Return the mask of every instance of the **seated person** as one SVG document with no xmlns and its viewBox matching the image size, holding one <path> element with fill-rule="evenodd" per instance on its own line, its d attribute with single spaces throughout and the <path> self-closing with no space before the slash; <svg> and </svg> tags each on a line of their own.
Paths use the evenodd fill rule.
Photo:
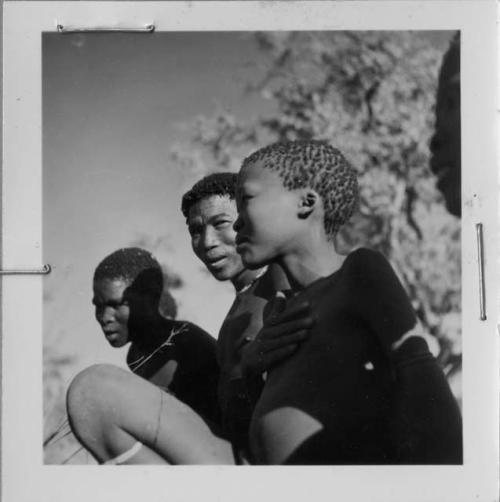
<svg viewBox="0 0 500 502">
<path fill-rule="evenodd" d="M 117 348 L 130 343 L 127 359 L 127 366 L 136 374 L 169 391 L 197 409 L 201 406 L 210 417 L 215 418 L 217 406 L 214 406 L 214 385 L 217 381 L 219 372 L 216 357 L 215 340 L 199 327 L 189 322 L 167 319 L 159 313 L 159 304 L 163 289 L 163 274 L 159 263 L 148 251 L 138 248 L 122 248 L 107 256 L 95 269 L 93 281 L 93 301 L 96 319 L 110 345 Z"/>
<path fill-rule="evenodd" d="M 237 248 L 247 268 L 258 268 L 271 263 L 280 264 L 292 288 L 266 309 L 266 318 L 271 319 L 277 312 L 286 311 L 299 302 L 309 301 L 315 321 L 308 336 L 292 355 L 268 371 L 266 382 L 253 414 L 250 432 L 250 444 L 255 460 L 263 464 L 376 464 L 399 463 L 461 463 L 461 421 L 459 411 L 444 376 L 419 333 L 417 319 L 407 295 L 390 266 L 381 254 L 365 249 L 359 249 L 344 257 L 335 252 L 333 240 L 340 226 L 349 219 L 356 207 L 358 187 L 355 173 L 339 151 L 321 141 L 275 143 L 256 152 L 244 160 L 239 176 L 237 198 L 239 217 L 235 224 Z"/>
<path fill-rule="evenodd" d="M 93 301 L 96 319 L 110 345 L 117 348 L 130 343 L 127 359 L 127 364 L 131 371 L 178 398 L 212 423 L 220 422 L 220 414 L 217 398 L 217 384 L 219 376 L 219 369 L 216 357 L 216 342 L 210 335 L 192 323 L 164 318 L 158 310 L 163 288 L 163 274 L 159 263 L 148 251 L 138 248 L 122 248 L 107 256 L 96 268 L 93 280 Z M 78 414 L 85 414 L 85 402 L 73 399 L 69 417 L 73 423 L 78 422 Z M 86 446 L 86 439 L 73 428 L 81 442 Z M 104 389 L 106 383 L 100 382 Z"/>
<path fill-rule="evenodd" d="M 237 215 L 234 198 L 236 174 L 225 173 L 208 176 L 195 185 L 183 198 L 183 210 L 190 230 L 193 250 L 217 280 L 230 280 L 238 294 L 221 331 L 217 344 L 222 372 L 219 385 L 219 394 L 223 412 L 223 426 L 219 427 L 174 396 L 160 391 L 149 383 L 110 365 L 100 365 L 85 370 L 75 378 L 68 391 L 68 411 L 74 432 L 100 462 L 118 464 L 233 464 L 242 460 L 247 441 L 247 430 L 254 404 L 260 391 L 258 376 L 270 365 L 293 352 L 306 333 L 302 330 L 310 324 L 303 307 L 286 315 L 281 323 L 268 329 L 270 341 L 251 341 L 262 325 L 262 311 L 265 304 L 275 291 L 269 292 L 269 275 L 265 274 L 258 280 L 262 270 L 246 271 L 236 250 L 234 224 Z M 242 368 L 241 355 L 242 350 L 248 355 L 245 373 Z M 303 318 L 295 320 L 293 315 L 299 315 Z"/>
</svg>

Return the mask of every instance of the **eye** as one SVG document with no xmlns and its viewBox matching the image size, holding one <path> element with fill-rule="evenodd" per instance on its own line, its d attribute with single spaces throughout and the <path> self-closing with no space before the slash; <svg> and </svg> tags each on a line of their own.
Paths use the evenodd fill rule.
<svg viewBox="0 0 500 502">
<path fill-rule="evenodd" d="M 199 226 L 190 226 L 189 225 L 188 230 L 191 236 L 195 236 L 200 234 L 200 230 L 201 231 Z"/>
<path fill-rule="evenodd" d="M 215 227 L 218 228 L 224 228 L 233 223 L 229 220 L 217 220 L 214 224 Z"/>
</svg>

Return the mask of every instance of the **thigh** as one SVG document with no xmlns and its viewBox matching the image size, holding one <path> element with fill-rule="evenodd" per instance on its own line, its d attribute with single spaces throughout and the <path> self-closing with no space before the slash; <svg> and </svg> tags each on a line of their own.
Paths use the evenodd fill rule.
<svg viewBox="0 0 500 502">
<path fill-rule="evenodd" d="M 124 429 L 174 464 L 200 464 L 204 463 L 223 464 L 234 464 L 234 457 L 230 442 L 221 436 L 215 434 L 208 422 L 191 408 L 178 399 L 144 380 L 128 374 L 126 389 L 133 397 L 131 405 L 122 410 L 122 425 Z"/>
<path fill-rule="evenodd" d="M 81 382 L 76 384 L 87 398 L 90 394 L 93 399 L 86 399 L 85 413 L 89 416 L 98 415 L 101 423 L 99 429 L 103 435 L 102 440 L 113 440 L 113 435 L 118 436 L 124 431 L 148 447 L 173 464 L 234 464 L 235 462 L 230 442 L 210 428 L 208 422 L 191 408 L 173 396 L 142 378 L 122 369 L 110 366 L 96 366 L 77 378 Z"/>
</svg>

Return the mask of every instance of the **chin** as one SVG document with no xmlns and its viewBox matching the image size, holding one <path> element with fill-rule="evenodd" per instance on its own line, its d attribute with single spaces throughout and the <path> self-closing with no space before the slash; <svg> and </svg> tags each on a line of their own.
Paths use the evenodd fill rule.
<svg viewBox="0 0 500 502">
<path fill-rule="evenodd" d="M 110 341 L 109 343 L 111 347 L 116 348 L 120 348 L 124 346 L 125 344 L 124 342 L 120 341 Z"/>
<path fill-rule="evenodd" d="M 231 276 L 230 271 L 226 270 L 227 269 L 211 270 L 209 269 L 210 274 L 217 280 L 220 281 L 225 281 L 231 278 Z"/>
<path fill-rule="evenodd" d="M 252 254 L 249 253 L 245 255 L 242 255 L 242 261 L 244 265 L 247 269 L 253 270 L 261 268 L 266 265 L 271 261 L 269 260 L 265 260 L 264 258 L 256 256 Z"/>
<path fill-rule="evenodd" d="M 124 346 L 128 343 L 128 337 L 127 337 L 124 339 L 108 340 L 108 343 L 114 348 L 120 348 Z"/>
</svg>

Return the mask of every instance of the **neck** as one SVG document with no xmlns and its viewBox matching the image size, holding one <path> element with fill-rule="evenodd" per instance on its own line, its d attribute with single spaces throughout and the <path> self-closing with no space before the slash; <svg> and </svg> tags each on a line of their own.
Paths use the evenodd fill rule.
<svg viewBox="0 0 500 502">
<path fill-rule="evenodd" d="M 237 293 L 240 290 L 251 283 L 262 273 L 263 269 L 261 268 L 255 270 L 245 269 L 236 276 L 230 280 L 235 289 Z"/>
<path fill-rule="evenodd" d="M 285 272 L 291 287 L 295 291 L 303 289 L 316 280 L 322 277 L 326 277 L 337 271 L 341 266 L 345 258 L 344 256 L 337 253 L 332 242 L 323 240 L 317 242 L 308 244 L 307 246 L 299 247 L 292 252 L 281 258 L 279 262 Z"/>
<path fill-rule="evenodd" d="M 165 335 L 166 332 L 165 325 L 169 323 L 168 319 L 163 318 L 163 317 L 159 315 L 145 322 L 141 323 L 141 326 L 134 330 L 132 334 L 132 339 L 134 343 L 144 347 L 154 347 L 160 342 Z"/>
</svg>

